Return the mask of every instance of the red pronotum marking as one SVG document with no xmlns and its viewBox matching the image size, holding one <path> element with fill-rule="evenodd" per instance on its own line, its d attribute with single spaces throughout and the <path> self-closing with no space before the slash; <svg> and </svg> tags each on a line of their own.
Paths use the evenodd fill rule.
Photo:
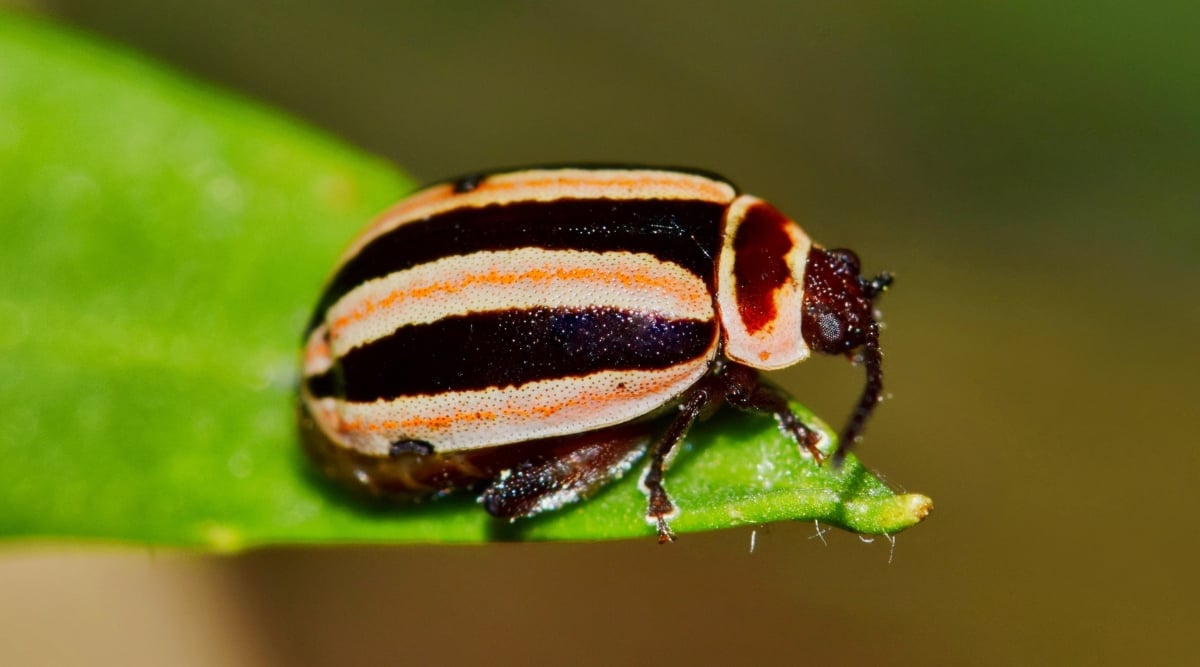
<svg viewBox="0 0 1200 667">
<path fill-rule="evenodd" d="M 778 316 L 776 293 L 793 279 L 786 259 L 794 244 L 786 229 L 791 221 L 774 207 L 764 202 L 758 202 L 749 208 L 737 230 L 733 245 L 735 253 L 734 270 L 738 311 L 748 333 L 754 335 L 768 328 Z"/>
</svg>

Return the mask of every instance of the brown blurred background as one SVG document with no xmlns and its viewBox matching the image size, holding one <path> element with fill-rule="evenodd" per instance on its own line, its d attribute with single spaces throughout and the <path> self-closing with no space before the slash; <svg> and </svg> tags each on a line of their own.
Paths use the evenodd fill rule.
<svg viewBox="0 0 1200 667">
<path fill-rule="evenodd" d="M 799 524 L 758 529 L 754 554 L 749 529 L 693 536 L 662 549 L 651 540 L 585 545 L 503 545 L 474 548 L 275 549 L 230 558 L 51 545 L 8 550 L 0 559 L 0 663 L 13 664 L 303 665 L 308 664 L 1181 664 L 1194 661 L 1192 636 L 1200 619 L 1196 528 L 1198 445 L 1195 422 L 1200 224 L 1200 5 L 1185 3 L 695 3 L 371 2 L 7 0 L 152 55 L 188 73 L 269 103 L 398 163 L 422 180 L 498 165 L 587 160 L 693 165 L 718 171 L 791 214 L 821 243 L 855 247 L 869 271 L 892 269 L 898 281 L 883 301 L 889 391 L 860 453 L 897 487 L 930 494 L 938 506 L 930 520 L 888 544 Z M 861 372 L 835 360 L 815 360 L 782 375 L 781 381 L 832 423 L 841 424 L 861 384 Z"/>
</svg>

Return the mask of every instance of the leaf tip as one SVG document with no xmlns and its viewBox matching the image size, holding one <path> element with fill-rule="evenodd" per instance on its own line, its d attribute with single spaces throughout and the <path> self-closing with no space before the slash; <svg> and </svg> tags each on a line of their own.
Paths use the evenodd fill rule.
<svg viewBox="0 0 1200 667">
<path fill-rule="evenodd" d="M 934 507 L 932 499 L 922 494 L 907 494 L 901 497 L 907 499 L 909 513 L 914 519 L 913 524 L 919 522 L 925 518 L 933 511 Z"/>
<path fill-rule="evenodd" d="M 894 496 L 892 501 L 881 508 L 879 519 L 883 523 L 889 524 L 900 530 L 910 527 L 924 520 L 933 511 L 933 500 L 927 496 L 913 493 Z"/>
<path fill-rule="evenodd" d="M 924 520 L 933 511 L 933 500 L 922 494 L 902 494 L 862 501 L 846 502 L 846 508 L 849 513 L 847 527 L 862 534 L 890 534 L 904 530 Z"/>
</svg>

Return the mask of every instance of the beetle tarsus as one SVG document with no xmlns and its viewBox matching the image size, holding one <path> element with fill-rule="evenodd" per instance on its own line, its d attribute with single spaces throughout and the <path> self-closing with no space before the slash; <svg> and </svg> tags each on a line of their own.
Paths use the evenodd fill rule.
<svg viewBox="0 0 1200 667">
<path fill-rule="evenodd" d="M 677 508 L 666 492 L 662 482 L 664 467 L 664 457 L 656 450 L 645 475 L 642 481 L 642 486 L 647 495 L 648 500 L 647 509 L 647 521 L 656 526 L 659 544 L 664 544 L 675 540 L 675 535 L 668 525 L 668 519 L 677 515 Z"/>
<path fill-rule="evenodd" d="M 661 466 L 657 466 L 659 472 L 656 479 L 651 480 L 649 475 L 642 481 L 647 491 L 648 499 L 647 519 L 655 525 L 657 530 L 659 543 L 664 544 L 675 540 L 675 535 L 668 525 L 668 519 L 677 515 L 677 510 L 674 504 L 670 499 L 661 483 Z M 652 462 L 652 469 L 656 466 Z"/>
<path fill-rule="evenodd" d="M 657 522 L 658 540 L 659 544 L 666 544 L 675 541 L 676 537 L 674 533 L 670 528 L 664 517 L 658 517 Z"/>
<path fill-rule="evenodd" d="M 668 519 L 677 515 L 677 509 L 666 492 L 662 484 L 663 471 L 664 467 L 662 458 L 654 458 L 651 462 L 646 474 L 642 481 L 642 486 L 648 497 L 647 514 L 647 521 L 656 526 L 659 544 L 675 541 L 675 535 L 668 525 Z"/>
<path fill-rule="evenodd" d="M 820 440 L 819 434 L 800 423 L 793 413 L 792 418 L 797 422 L 797 428 L 792 431 L 800 445 L 814 460 L 818 466 L 822 465 L 825 461 L 825 455 L 817 446 Z"/>
</svg>

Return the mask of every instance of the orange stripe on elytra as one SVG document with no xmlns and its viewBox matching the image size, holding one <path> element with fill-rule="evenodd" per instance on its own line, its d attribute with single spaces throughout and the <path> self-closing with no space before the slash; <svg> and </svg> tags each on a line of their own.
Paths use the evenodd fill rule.
<svg viewBox="0 0 1200 667">
<path fill-rule="evenodd" d="M 675 384 L 680 379 L 674 375 L 656 382 L 643 383 L 639 391 L 632 391 L 626 388 L 618 391 L 584 393 L 575 398 L 544 405 L 536 405 L 529 408 L 505 407 L 499 412 L 482 410 L 430 417 L 413 417 L 401 420 L 387 419 L 376 421 L 367 421 L 361 418 L 341 422 L 339 430 L 344 433 L 365 432 L 375 433 L 389 431 L 418 429 L 445 430 L 456 424 L 487 421 L 494 421 L 501 417 L 511 418 L 548 417 L 574 406 L 601 403 L 617 399 L 636 399 L 659 393 Z"/>
<path fill-rule="evenodd" d="M 541 283 L 577 281 L 597 283 L 617 283 L 625 287 L 641 289 L 649 288 L 666 290 L 676 294 L 689 291 L 686 282 L 643 275 L 632 275 L 592 268 L 575 268 L 571 269 L 533 269 L 517 273 L 492 270 L 485 274 L 473 274 L 455 282 L 440 282 L 409 290 L 397 289 L 380 299 L 367 301 L 350 313 L 337 318 L 331 325 L 332 336 L 337 336 L 346 326 L 359 321 L 379 310 L 393 307 L 410 300 L 428 298 L 436 295 L 455 294 L 477 285 L 509 286 L 521 282 L 537 284 Z M 689 307 L 702 310 L 709 300 L 707 294 L 695 293 L 690 300 Z"/>
<path fill-rule="evenodd" d="M 331 355 L 331 351 L 327 341 L 323 339 L 306 347 L 305 354 L 306 364 L 311 364 L 321 360 L 328 359 Z"/>
</svg>

